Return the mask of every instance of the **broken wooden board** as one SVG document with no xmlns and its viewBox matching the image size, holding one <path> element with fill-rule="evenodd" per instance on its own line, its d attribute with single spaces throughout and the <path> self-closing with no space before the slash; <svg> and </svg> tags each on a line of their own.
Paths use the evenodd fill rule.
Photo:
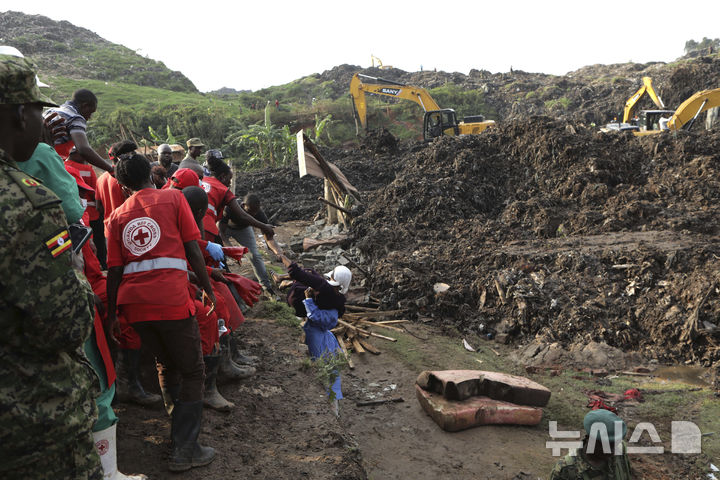
<svg viewBox="0 0 720 480">
<path fill-rule="evenodd" d="M 416 396 L 423 409 L 443 430 L 453 432 L 483 425 L 498 425 L 502 424 L 515 425 L 528 425 L 533 426 L 539 424 L 542 418 L 542 409 L 537 407 L 525 406 L 492 399 L 484 396 L 472 397 L 462 401 L 451 401 L 436 393 L 428 391 L 416 384 Z"/>
<path fill-rule="evenodd" d="M 320 240 L 321 239 L 303 238 L 303 250 L 306 251 L 319 246 L 328 245 L 338 245 L 344 243 L 348 239 L 348 235 L 341 235 L 334 236 L 329 238 Z"/>
<path fill-rule="evenodd" d="M 496 372 L 472 370 L 447 370 L 445 371 L 424 371 L 418 377 L 416 383 L 424 389 L 438 394 L 449 400 L 461 401 L 476 396 L 486 396 L 491 398 L 516 404 L 542 407 L 548 404 L 551 393 L 549 389 L 527 378 Z"/>
</svg>

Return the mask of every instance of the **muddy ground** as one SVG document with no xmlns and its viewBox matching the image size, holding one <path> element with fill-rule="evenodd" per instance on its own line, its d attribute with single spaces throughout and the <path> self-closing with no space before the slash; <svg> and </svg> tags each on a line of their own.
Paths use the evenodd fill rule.
<svg viewBox="0 0 720 480">
<path fill-rule="evenodd" d="M 545 448 L 548 419 L 568 428 L 580 424 L 587 402 L 586 391 L 600 388 L 617 394 L 632 386 L 651 392 L 644 404 L 621 406 L 621 415 L 632 425 L 648 419 L 665 424 L 660 433 L 667 444 L 670 419 L 695 420 L 710 435 L 720 427 L 716 399 L 707 385 L 699 391 L 621 373 L 635 368 L 684 363 L 714 368 L 719 357 L 718 320 L 720 313 L 718 220 L 720 137 L 718 133 L 680 132 L 642 138 L 602 133 L 577 123 L 542 117 L 504 123 L 482 135 L 396 145 L 381 131 L 358 148 L 321 149 L 327 159 L 337 163 L 362 194 L 362 204 L 355 206 L 350 242 L 366 275 L 353 267 L 356 278 L 385 309 L 401 309 L 400 317 L 414 321 L 397 344 L 375 345 L 384 352 L 378 357 L 357 358 L 357 367 L 344 375 L 346 399 L 339 423 L 328 412 L 313 373 L 302 369 L 304 354 L 297 346 L 297 328 L 280 325 L 266 315 L 247 321 L 248 346 L 266 361 L 253 380 L 221 390 L 240 407 L 229 417 L 209 412 L 205 430 L 209 443 L 232 452 L 207 470 L 184 475 L 190 478 L 225 478 L 229 471 L 248 478 L 544 478 L 554 461 Z M 443 433 L 420 411 L 411 389 L 418 372 L 428 368 L 481 368 L 524 374 L 526 365 L 552 366 L 554 374 L 534 369 L 530 375 L 554 391 L 542 424 L 536 428 L 492 427 L 454 434 Z M 322 209 L 317 197 L 322 187 L 318 179 L 298 179 L 293 168 L 242 174 L 237 189 L 260 191 L 269 214 L 286 229 L 280 241 L 290 243 L 289 233 L 303 233 L 295 217 L 307 223 Z M 127 432 L 120 451 L 148 453 L 133 464 L 164 479 L 164 465 L 155 461 L 166 450 L 167 419 L 157 412 L 123 406 Z M 635 458 L 640 478 L 699 478 L 720 453 L 718 439 L 703 439 L 704 454 L 692 457 L 664 456 Z M 358 408 L 352 402 L 379 395 L 403 396 L 404 403 Z M 470 354 L 459 347 L 463 336 L 481 348 L 479 354 Z M 609 378 L 596 378 L 581 371 L 584 366 L 608 371 Z M 438 294 L 434 287 L 441 282 L 447 287 Z"/>
<path fill-rule="evenodd" d="M 545 478 L 555 461 L 546 448 L 548 420 L 556 420 L 562 428 L 570 429 L 581 423 L 587 401 L 583 389 L 602 389 L 617 393 L 631 387 L 660 393 L 640 405 L 620 406 L 622 415 L 631 425 L 651 419 L 668 423 L 669 411 L 683 412 L 680 419 L 695 420 L 707 431 L 715 429 L 719 412 L 702 406 L 715 400 L 708 386 L 685 394 L 690 385 L 666 383 L 650 377 L 597 378 L 569 367 L 559 372 L 534 371 L 528 375 L 518 357 L 525 351 L 523 346 L 498 344 L 472 334 L 465 336 L 479 352 L 466 352 L 458 335 L 445 335 L 429 316 L 407 326 L 407 333 L 380 331 L 399 341 L 373 340 L 381 355 L 352 354 L 355 369 L 343 371 L 343 399 L 339 421 L 330 412 L 323 391 L 313 371 L 307 368 L 306 353 L 299 345 L 300 331 L 296 325 L 278 319 L 277 310 L 266 302 L 255 308 L 241 329 L 243 342 L 248 351 L 263 360 L 253 379 L 220 386 L 220 391 L 238 407 L 230 414 L 206 410 L 201 440 L 223 453 L 211 466 L 181 474 L 171 474 L 164 469 L 168 448 L 169 420 L 160 408 L 150 409 L 124 404 L 117 405 L 120 469 L 125 472 L 144 472 L 154 479 L 179 478 L 216 480 L 228 478 L 281 479 L 311 478 L 316 479 L 503 479 L 524 480 Z M 414 382 L 420 370 L 449 368 L 485 369 L 527 375 L 549 387 L 553 393 L 542 423 L 536 427 L 489 426 L 451 434 L 441 431 L 422 410 L 414 397 Z M 709 436 L 708 453 L 690 458 L 670 455 L 632 458 L 639 478 L 697 478 L 713 460 L 711 452 L 720 452 L 720 442 Z M 288 222 L 278 229 L 280 242 L 287 243 L 290 233 L 301 233 L 308 222 Z M 372 406 L 356 406 L 355 402 L 402 397 L 403 402 Z M 148 363 L 143 383 L 150 389 L 158 390 Z M 666 428 L 660 432 L 667 448 L 669 436 Z M 675 388 L 682 394 L 671 397 Z"/>
</svg>

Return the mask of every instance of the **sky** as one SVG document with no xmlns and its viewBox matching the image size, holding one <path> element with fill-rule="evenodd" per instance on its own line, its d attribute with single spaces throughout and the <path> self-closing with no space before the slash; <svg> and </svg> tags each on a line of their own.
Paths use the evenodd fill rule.
<svg viewBox="0 0 720 480">
<path fill-rule="evenodd" d="M 111 41 L 123 45 L 185 74 L 203 92 L 229 86 L 238 90 L 255 90 L 284 83 L 343 64 L 370 67 L 372 53 L 386 64 L 409 71 L 434 69 L 467 74 L 472 69 L 484 69 L 496 73 L 512 69 L 561 75 L 587 65 L 633 62 L 672 61 L 681 56 L 687 39 L 720 38 L 720 0 L 631 2 L 610 0 L 481 1 L 367 0 L 361 2 L 316 0 L 309 1 L 265 0 L 144 1 L 128 0 L 117 2 L 75 0 L 68 2 L 37 0 L 3 0 L 0 8 L 65 20 L 90 30 Z"/>
</svg>

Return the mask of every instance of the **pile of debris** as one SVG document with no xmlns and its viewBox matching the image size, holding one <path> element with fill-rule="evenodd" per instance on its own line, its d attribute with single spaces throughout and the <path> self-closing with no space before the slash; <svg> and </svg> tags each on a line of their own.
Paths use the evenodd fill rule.
<svg viewBox="0 0 720 480">
<path fill-rule="evenodd" d="M 317 199 L 323 192 L 323 183 L 321 179 L 310 176 L 299 178 L 297 163 L 289 166 L 237 173 L 235 192 L 240 198 L 251 191 L 260 195 L 265 213 L 272 222 L 279 222 L 288 220 L 311 219 L 324 210 L 325 206 Z M 358 189 L 364 197 L 369 193 L 392 182 L 401 166 L 395 157 L 399 148 L 397 142 L 391 134 L 385 130 L 379 130 L 370 134 L 364 138 L 359 148 L 318 147 L 323 157 L 340 168 L 352 185 Z M 361 212 L 364 205 L 355 205 L 353 212 Z"/>
<path fill-rule="evenodd" d="M 720 344 L 715 338 L 720 307 L 720 292 L 716 283 L 720 252 L 717 235 L 720 230 L 720 134 L 683 132 L 643 138 L 603 133 L 574 124 L 541 116 L 524 121 L 512 122 L 478 136 L 440 138 L 422 149 L 406 150 L 398 161 L 402 168 L 392 183 L 378 191 L 362 216 L 354 224 L 352 232 L 369 274 L 368 284 L 385 309 L 404 309 L 471 333 L 495 335 L 500 341 L 532 340 L 565 345 L 602 342 L 624 350 L 642 349 L 647 357 L 663 361 L 688 360 L 709 364 L 720 358 Z M 451 287 L 439 293 L 432 286 L 442 281 Z"/>
</svg>

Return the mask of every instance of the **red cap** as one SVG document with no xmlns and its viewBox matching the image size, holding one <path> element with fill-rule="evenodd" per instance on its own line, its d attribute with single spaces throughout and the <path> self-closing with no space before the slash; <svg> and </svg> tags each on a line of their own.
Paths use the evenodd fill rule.
<svg viewBox="0 0 720 480">
<path fill-rule="evenodd" d="M 183 168 L 176 171 L 170 179 L 171 187 L 176 188 L 181 190 L 186 187 L 193 186 L 200 186 L 199 176 L 192 170 L 187 168 Z"/>
<path fill-rule="evenodd" d="M 71 174 L 74 178 L 78 186 L 79 187 L 89 192 L 94 192 L 95 190 L 85 182 L 81 175 L 79 170 L 75 166 L 70 165 L 66 162 L 64 162 L 64 166 L 67 172 Z"/>
</svg>

